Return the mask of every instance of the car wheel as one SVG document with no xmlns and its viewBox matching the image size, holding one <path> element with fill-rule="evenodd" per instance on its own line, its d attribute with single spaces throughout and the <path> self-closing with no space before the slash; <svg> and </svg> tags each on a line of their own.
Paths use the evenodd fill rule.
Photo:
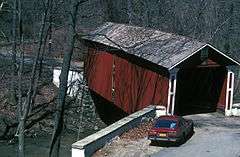
<svg viewBox="0 0 240 157">
<path fill-rule="evenodd" d="M 182 144 L 186 142 L 186 136 L 184 132 L 183 135 L 181 139 L 180 144 Z"/>
<path fill-rule="evenodd" d="M 158 142 L 154 140 L 151 140 L 151 144 L 149 145 L 156 146 Z"/>
</svg>

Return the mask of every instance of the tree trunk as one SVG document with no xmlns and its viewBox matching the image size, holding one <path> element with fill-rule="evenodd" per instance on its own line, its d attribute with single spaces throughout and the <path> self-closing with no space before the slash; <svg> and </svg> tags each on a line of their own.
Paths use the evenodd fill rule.
<svg viewBox="0 0 240 157">
<path fill-rule="evenodd" d="M 75 32 L 76 20 L 78 8 L 80 4 L 86 2 L 83 0 L 79 2 L 65 2 L 66 8 L 70 8 L 70 12 L 66 10 L 66 12 L 68 16 L 67 22 L 68 20 L 67 27 L 67 43 L 65 47 L 65 51 L 64 55 L 62 68 L 60 76 L 60 82 L 58 94 L 58 99 L 56 108 L 55 119 L 55 123 L 54 130 L 51 143 L 49 155 L 51 157 L 59 157 L 59 152 L 61 137 L 61 135 L 63 128 L 64 111 L 65 101 L 67 89 L 68 77 L 70 66 L 71 59 L 73 52 L 75 40 Z"/>
<path fill-rule="evenodd" d="M 23 40 L 22 23 L 22 7 L 21 0 L 18 0 L 18 12 L 19 20 L 18 24 L 19 30 L 19 39 L 20 43 L 19 46 L 20 50 L 21 62 L 18 71 L 18 102 L 17 107 L 18 117 L 19 125 L 22 120 L 22 75 L 23 71 L 24 57 L 22 46 Z M 20 126 L 19 126 L 18 143 L 18 153 L 19 157 L 24 157 L 24 127 Z M 21 125 L 26 125 L 23 123 L 21 123 Z"/>
<path fill-rule="evenodd" d="M 85 106 L 84 107 L 84 102 L 85 90 L 86 92 L 85 87 L 85 82 L 84 84 L 85 80 L 84 81 L 85 77 L 83 74 L 83 84 L 81 85 L 83 85 L 81 98 L 80 101 L 79 106 L 80 104 L 80 117 L 79 121 L 80 127 L 79 125 L 77 140 L 79 140 L 80 136 L 81 129 L 82 129 L 81 125 L 83 121 L 84 108 Z M 85 69 L 84 67 L 83 69 Z M 79 88 L 81 88 L 80 86 Z"/>
<path fill-rule="evenodd" d="M 13 3 L 13 10 L 12 27 L 12 34 L 13 38 L 12 47 L 12 56 L 11 73 L 11 84 L 10 95 L 9 99 L 10 97 L 10 103 L 11 101 L 12 105 L 15 105 L 16 103 L 16 95 L 15 84 L 16 68 L 16 62 L 17 40 L 16 42 L 17 38 L 17 14 L 18 10 L 17 5 L 17 0 L 14 0 Z"/>
<path fill-rule="evenodd" d="M 19 142 L 19 157 L 24 157 L 24 137 L 25 125 L 27 117 L 29 113 L 30 106 L 32 103 L 34 98 L 34 94 L 36 93 L 37 88 L 36 88 L 38 79 L 38 75 L 36 75 L 39 57 L 40 55 L 42 44 L 42 39 L 43 37 L 46 20 L 48 9 L 49 4 L 49 0 L 46 0 L 46 4 L 47 8 L 45 8 L 45 11 L 42 20 L 41 28 L 39 36 L 39 45 L 37 53 L 35 57 L 31 74 L 31 78 L 29 87 L 27 95 L 27 98 L 24 103 L 23 108 L 21 107 L 20 106 L 22 102 L 19 102 L 19 106 L 20 110 L 19 117 L 19 122 L 17 131 L 16 135 L 18 136 Z M 19 84 L 20 90 L 19 88 L 18 95 L 20 97 L 22 97 L 21 88 L 21 84 Z M 21 65 L 23 66 L 23 53 L 22 56 L 22 61 Z M 19 79 L 21 79 L 21 73 L 19 73 Z M 21 83 L 21 82 L 22 81 L 18 82 Z M 20 2 L 20 0 L 18 1 Z M 20 5 L 20 3 L 18 4 Z"/>
<path fill-rule="evenodd" d="M 133 23 L 133 11 L 132 0 L 127 0 L 128 14 L 128 22 L 131 26 Z"/>
<path fill-rule="evenodd" d="M 143 20 L 144 18 L 143 24 L 145 27 L 149 27 L 150 26 L 149 19 L 149 2 L 148 1 L 144 1 L 144 16 Z"/>
</svg>

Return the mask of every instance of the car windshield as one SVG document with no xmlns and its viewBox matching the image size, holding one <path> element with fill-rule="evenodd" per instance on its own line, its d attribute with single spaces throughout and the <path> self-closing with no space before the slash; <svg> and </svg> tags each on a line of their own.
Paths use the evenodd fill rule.
<svg viewBox="0 0 240 157">
<path fill-rule="evenodd" d="M 176 121 L 170 120 L 158 120 L 155 125 L 155 128 L 168 128 L 172 129 L 176 128 Z"/>
</svg>

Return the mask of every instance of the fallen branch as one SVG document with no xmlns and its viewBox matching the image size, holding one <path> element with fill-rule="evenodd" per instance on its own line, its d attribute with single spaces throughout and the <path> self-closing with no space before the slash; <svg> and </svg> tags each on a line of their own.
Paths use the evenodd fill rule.
<svg viewBox="0 0 240 157">
<path fill-rule="evenodd" d="M 1 76 L 0 80 L 2 80 L 4 77 L 6 73 L 6 70 Z"/>
</svg>

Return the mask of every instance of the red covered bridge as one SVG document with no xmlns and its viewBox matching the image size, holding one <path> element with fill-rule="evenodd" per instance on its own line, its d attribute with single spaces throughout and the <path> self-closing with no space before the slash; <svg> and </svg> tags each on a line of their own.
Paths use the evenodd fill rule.
<svg viewBox="0 0 240 157">
<path fill-rule="evenodd" d="M 240 65 L 238 62 L 207 43 L 200 42 L 191 38 L 146 28 L 113 23 L 105 23 L 87 36 L 84 39 L 88 47 L 88 55 L 86 61 L 86 73 L 88 85 L 97 107 L 102 114 L 108 116 L 117 117 L 118 113 L 125 115 L 135 112 L 151 104 L 165 106 L 167 110 L 167 114 L 176 114 L 181 115 L 208 112 L 212 112 L 218 110 L 223 111 L 226 115 L 230 115 L 233 101 L 234 77 L 234 68 Z"/>
</svg>

